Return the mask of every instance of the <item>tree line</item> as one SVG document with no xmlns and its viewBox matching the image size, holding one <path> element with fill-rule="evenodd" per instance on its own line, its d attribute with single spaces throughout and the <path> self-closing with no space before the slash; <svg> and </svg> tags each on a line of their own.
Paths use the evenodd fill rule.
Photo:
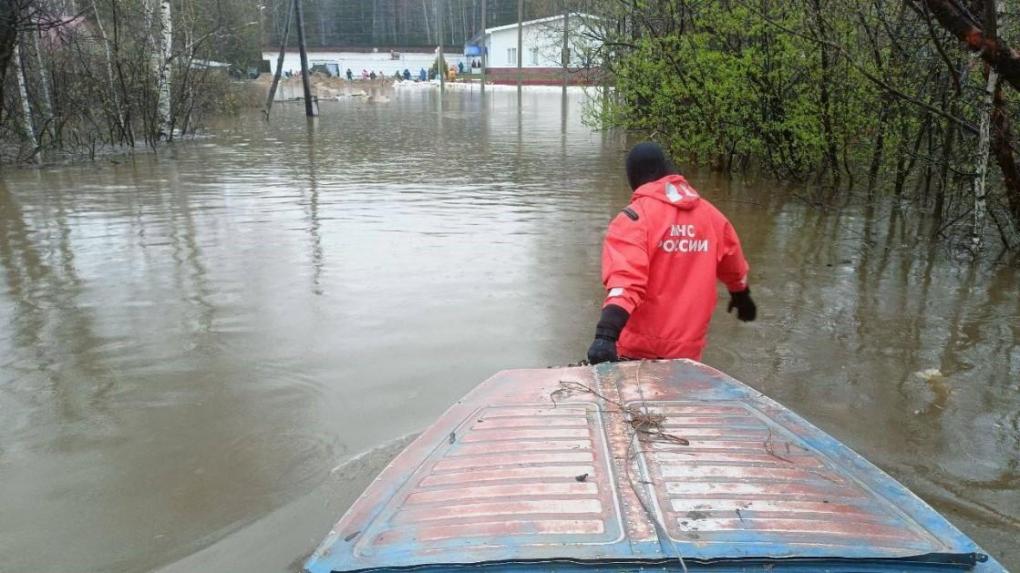
<svg viewBox="0 0 1020 573">
<path fill-rule="evenodd" d="M 916 203 L 932 216 L 934 235 L 964 230 L 969 248 L 982 249 L 988 230 L 1011 248 L 1020 246 L 1020 169 L 1017 158 L 1016 119 L 1020 113 L 1020 12 L 1002 0 L 529 0 L 524 3 L 526 20 L 571 10 L 587 24 L 578 29 L 595 52 L 584 56 L 611 85 L 589 116 L 602 127 L 622 127 L 660 140 L 681 160 L 733 171 L 762 170 L 782 180 L 814 182 L 821 202 L 889 194 L 899 201 Z M 34 159 L 49 151 L 91 154 L 104 147 L 153 145 L 194 129 L 204 114 L 236 103 L 223 64 L 243 72 L 260 64 L 262 48 L 279 44 L 291 0 L 6 0 L 0 7 L 0 161 Z M 303 0 L 310 47 L 458 46 L 480 33 L 482 0 Z M 518 0 L 486 0 L 486 23 L 489 27 L 517 21 Z"/>
<path fill-rule="evenodd" d="M 263 28 L 262 5 L 257 0 L 221 0 L 213 4 L 199 0 L 5 0 L 0 10 L 0 162 L 38 160 L 46 153 L 92 156 L 106 148 L 157 144 L 194 129 L 199 118 L 208 111 L 231 106 L 233 101 L 226 70 L 229 64 L 243 68 L 259 63 Z"/>
<path fill-rule="evenodd" d="M 597 122 L 646 133 L 666 144 L 676 157 L 727 171 L 763 170 L 783 180 L 816 182 L 824 203 L 846 198 L 871 199 L 886 191 L 902 202 L 913 201 L 932 216 L 932 233 L 966 238 L 961 243 L 969 249 L 981 250 L 989 233 L 1011 247 L 1020 247 L 1020 172 L 1017 161 L 1016 119 L 1020 113 L 1020 45 L 1017 7 L 1000 0 L 720 0 L 575 1 L 577 9 L 598 15 L 590 32 L 601 45 L 599 58 L 616 88 L 594 112 Z"/>
<path fill-rule="evenodd" d="M 373 47 L 426 47 L 440 45 L 461 47 L 481 32 L 483 0 L 304 0 L 306 31 L 309 46 L 314 48 Z M 518 0 L 486 0 L 486 28 L 517 22 L 518 16 Z M 283 27 L 286 22 L 288 2 L 275 2 L 270 9 L 267 40 L 270 45 L 278 46 L 283 38 Z M 524 5 L 525 19 L 542 17 L 559 11 L 560 0 L 525 0 Z M 439 39 L 439 20 L 443 21 L 443 37 Z M 296 41 L 291 36 L 289 44 L 296 47 Z"/>
<path fill-rule="evenodd" d="M 206 114 L 247 104 L 246 94 L 230 84 L 228 73 L 240 77 L 260 68 L 263 48 L 280 45 L 291 0 L 5 0 L 0 3 L 0 162 L 39 161 L 45 156 L 94 156 L 108 148 L 153 146 L 194 130 Z M 390 47 L 447 45 L 458 46 L 476 36 L 482 25 L 482 0 L 302 0 L 305 10 L 305 28 L 310 47 Z M 517 0 L 488 0 L 486 18 L 490 26 L 517 21 Z M 527 0 L 524 11 L 527 18 L 548 14 L 557 0 Z M 443 38 L 439 38 L 439 20 L 443 20 Z M 296 34 L 290 34 L 290 45 L 296 47 Z"/>
</svg>

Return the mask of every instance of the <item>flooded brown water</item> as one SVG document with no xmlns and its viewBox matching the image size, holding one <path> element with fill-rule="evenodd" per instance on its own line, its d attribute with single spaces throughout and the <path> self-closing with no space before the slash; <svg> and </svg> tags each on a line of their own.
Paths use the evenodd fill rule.
<svg viewBox="0 0 1020 573">
<path fill-rule="evenodd" d="M 381 104 L 354 98 L 321 104 L 321 117 L 309 127 L 297 105 L 278 105 L 271 125 L 254 114 L 213 124 L 209 138 L 115 163 L 3 172 L 0 194 L 0 571 L 269 571 L 293 570 L 360 491 L 403 444 L 473 386 L 499 369 L 565 364 L 583 357 L 600 306 L 599 245 L 606 223 L 628 200 L 621 164 L 626 141 L 583 127 L 579 98 L 563 103 L 557 94 L 527 93 L 519 108 L 514 93 L 450 93 L 440 114 L 434 92 L 397 91 Z M 928 245 L 918 219 L 887 204 L 819 210 L 800 199 L 807 190 L 693 173 L 697 187 L 733 219 L 748 252 L 760 320 L 739 325 L 720 303 L 705 360 L 779 400 L 854 448 L 909 486 L 1011 568 L 1020 568 L 1020 276 L 1010 264 L 960 262 L 946 249 Z"/>
</svg>

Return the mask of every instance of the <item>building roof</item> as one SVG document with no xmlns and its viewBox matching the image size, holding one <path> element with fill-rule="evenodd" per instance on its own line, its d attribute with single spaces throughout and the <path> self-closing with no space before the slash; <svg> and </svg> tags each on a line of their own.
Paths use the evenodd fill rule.
<svg viewBox="0 0 1020 573">
<path fill-rule="evenodd" d="M 525 27 L 543 24 L 562 19 L 564 15 L 560 14 L 553 16 L 522 22 L 520 26 Z M 514 23 L 486 29 L 484 34 L 490 34 L 494 32 L 498 32 L 517 28 L 518 23 Z M 576 16 L 582 19 L 596 19 L 597 17 L 588 14 L 576 13 L 572 13 L 571 16 Z"/>
</svg>

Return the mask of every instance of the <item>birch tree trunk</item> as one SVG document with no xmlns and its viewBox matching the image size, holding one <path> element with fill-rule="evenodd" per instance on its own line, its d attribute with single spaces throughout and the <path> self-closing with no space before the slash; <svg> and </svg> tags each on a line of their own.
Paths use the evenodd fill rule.
<svg viewBox="0 0 1020 573">
<path fill-rule="evenodd" d="M 168 141 L 172 139 L 172 132 L 173 128 L 170 91 L 171 79 L 172 22 L 171 0 L 160 0 L 158 51 L 159 66 L 158 71 L 158 91 L 157 122 L 159 139 Z"/>
<path fill-rule="evenodd" d="M 91 0 L 91 6 L 97 31 L 103 46 L 104 51 L 106 74 L 111 96 L 111 102 L 117 126 L 121 133 L 121 137 L 124 138 L 124 121 L 120 107 L 120 102 L 117 88 L 116 87 L 112 53 L 110 41 L 106 33 L 96 4 L 96 0 Z"/>
<path fill-rule="evenodd" d="M 994 68 L 988 66 L 987 84 L 981 102 L 979 128 L 978 156 L 976 160 L 973 182 L 974 206 L 973 211 L 972 246 L 976 252 L 981 249 L 987 216 L 987 175 L 990 152 L 990 136 L 991 116 L 993 108 L 993 98 L 998 86 L 999 76 Z"/>
<path fill-rule="evenodd" d="M 427 5 L 427 0 L 422 0 L 422 9 L 425 29 L 426 37 L 426 43 L 430 45 L 432 44 L 432 35 L 429 16 L 429 9 Z"/>
<path fill-rule="evenodd" d="M 326 20 L 324 4 L 323 0 L 318 0 L 316 5 L 317 9 L 317 18 L 319 26 L 320 38 L 320 47 L 324 47 L 327 45 L 326 36 Z"/>
<path fill-rule="evenodd" d="M 20 37 L 13 47 L 12 59 L 17 67 L 16 77 L 19 96 L 21 104 L 22 124 L 25 136 L 32 148 L 34 155 L 37 149 L 37 142 L 33 125 L 31 107 L 27 90 L 27 79 L 25 66 L 22 60 L 20 46 L 21 40 Z"/>
<path fill-rule="evenodd" d="M 142 9 L 143 27 L 144 31 L 143 40 L 144 49 L 149 58 L 149 73 L 151 73 L 151 85 L 156 88 L 155 101 L 145 100 L 145 109 L 148 110 L 150 105 L 154 105 L 154 113 L 151 117 L 151 121 L 156 123 L 150 123 L 150 117 L 148 113 L 143 114 L 145 119 L 144 135 L 146 143 L 155 148 L 156 144 L 159 139 L 160 125 L 158 118 L 158 110 L 159 106 L 158 97 L 160 82 L 160 49 L 153 23 L 154 17 L 153 3 L 160 0 L 140 0 Z M 126 105 L 130 107 L 131 97 L 125 92 L 123 99 Z M 117 26 L 115 18 L 114 22 L 115 38 Z"/>
<path fill-rule="evenodd" d="M 371 38 L 373 43 L 377 44 L 379 43 L 380 33 L 379 34 L 380 24 L 379 9 L 378 0 L 372 0 L 371 4 L 372 14 L 371 18 L 372 22 L 371 27 Z"/>
<path fill-rule="evenodd" d="M 29 36 L 31 52 L 37 68 L 39 87 L 39 105 L 44 124 L 48 124 L 52 118 L 53 114 L 53 110 L 48 80 L 46 74 L 46 70 L 41 52 L 39 48 L 38 37 L 39 33 L 37 29 L 25 33 Z"/>
<path fill-rule="evenodd" d="M 1003 93 L 1002 81 L 996 87 L 992 100 L 993 104 L 991 112 L 990 141 L 991 150 L 1000 168 L 1009 214 L 1004 225 L 997 223 L 1005 243 L 1011 247 L 1020 244 L 1020 238 L 1015 227 L 1020 221 L 1020 168 L 1015 157 L 1009 109 Z M 984 11 L 984 22 L 985 32 L 996 38 L 999 33 L 999 22 L 1005 15 L 1005 2 L 1001 0 L 985 0 Z M 993 211 L 991 216 L 996 217 Z"/>
</svg>

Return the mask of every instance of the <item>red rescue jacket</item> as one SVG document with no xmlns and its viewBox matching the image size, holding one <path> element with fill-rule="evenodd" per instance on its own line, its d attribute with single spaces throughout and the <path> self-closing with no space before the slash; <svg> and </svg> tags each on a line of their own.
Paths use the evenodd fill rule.
<svg viewBox="0 0 1020 573">
<path fill-rule="evenodd" d="M 604 244 L 602 256 L 602 279 L 608 293 L 604 305 L 615 304 L 630 312 L 630 317 L 618 340 L 618 353 L 622 358 L 686 358 L 700 360 L 717 297 L 716 280 L 722 281 L 731 293 L 747 289 L 748 264 L 743 254 L 737 233 L 724 215 L 703 197 L 680 175 L 670 175 L 640 187 L 634 192 L 630 205 L 611 221 Z"/>
</svg>

